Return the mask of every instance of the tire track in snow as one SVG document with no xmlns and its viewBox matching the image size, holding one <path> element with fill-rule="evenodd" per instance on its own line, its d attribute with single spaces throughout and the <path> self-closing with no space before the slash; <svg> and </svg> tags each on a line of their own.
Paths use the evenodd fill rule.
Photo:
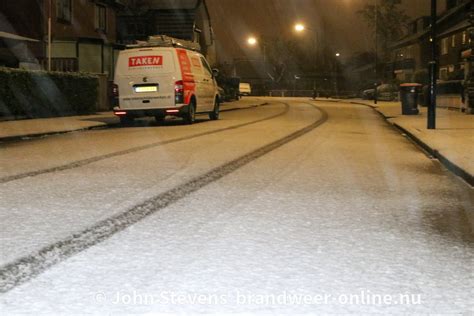
<svg viewBox="0 0 474 316">
<path fill-rule="evenodd" d="M 103 241 L 143 219 L 195 192 L 203 187 L 220 179 L 247 164 L 286 144 L 310 132 L 327 121 L 328 117 L 326 112 L 313 104 L 307 103 L 321 112 L 321 118 L 309 125 L 273 142 L 211 170 L 204 174 L 154 197 L 126 211 L 99 222 L 91 227 L 43 248 L 36 252 L 18 259 L 11 263 L 0 267 L 0 293 L 5 293 L 20 285 L 29 281 L 53 266 L 84 250 L 89 248 Z"/>
<path fill-rule="evenodd" d="M 231 126 L 210 131 L 203 132 L 188 136 L 181 137 L 164 141 L 157 142 L 127 149 L 107 154 L 76 161 L 71 163 L 55 167 L 22 173 L 0 178 L 0 184 L 1 184 L 30 177 L 72 169 L 84 166 L 92 163 L 111 158 L 137 152 L 156 147 L 205 136 L 239 128 L 269 120 L 285 115 L 289 109 L 289 105 L 282 102 L 274 102 L 284 104 L 285 106 L 284 110 L 274 115 L 265 118 L 252 121 Z M 230 110 L 224 110 L 225 112 Z"/>
</svg>

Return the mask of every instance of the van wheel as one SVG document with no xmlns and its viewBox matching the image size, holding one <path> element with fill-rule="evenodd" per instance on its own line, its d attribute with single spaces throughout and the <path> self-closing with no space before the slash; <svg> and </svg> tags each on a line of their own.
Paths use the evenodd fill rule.
<svg viewBox="0 0 474 316">
<path fill-rule="evenodd" d="M 217 120 L 219 119 L 220 111 L 220 103 L 218 98 L 215 99 L 214 107 L 213 111 L 209 113 L 209 118 L 212 120 Z"/>
<path fill-rule="evenodd" d="M 184 117 L 184 122 L 189 125 L 194 123 L 195 121 L 195 105 L 194 101 L 191 101 L 188 106 L 188 110 Z"/>
<path fill-rule="evenodd" d="M 134 119 L 133 117 L 122 116 L 121 118 L 120 116 L 120 121 L 121 125 L 126 126 L 131 125 L 133 123 Z"/>
</svg>

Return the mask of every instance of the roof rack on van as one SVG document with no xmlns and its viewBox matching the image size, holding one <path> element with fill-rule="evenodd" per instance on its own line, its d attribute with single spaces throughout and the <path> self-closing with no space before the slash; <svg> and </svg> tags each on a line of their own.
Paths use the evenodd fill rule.
<svg viewBox="0 0 474 316">
<path fill-rule="evenodd" d="M 147 41 L 139 41 L 135 44 L 131 44 L 126 46 L 128 48 L 151 47 L 178 47 L 196 51 L 200 51 L 200 45 L 197 43 L 185 40 L 175 38 L 165 35 L 155 35 L 153 36 L 149 36 Z"/>
</svg>

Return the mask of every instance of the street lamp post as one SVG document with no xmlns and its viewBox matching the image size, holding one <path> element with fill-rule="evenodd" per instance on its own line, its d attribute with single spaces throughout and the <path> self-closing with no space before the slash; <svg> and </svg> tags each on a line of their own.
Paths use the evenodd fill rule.
<svg viewBox="0 0 474 316">
<path fill-rule="evenodd" d="M 48 21 L 48 71 L 51 71 L 52 47 L 51 48 L 52 44 L 52 0 L 49 0 Z"/>
<path fill-rule="evenodd" d="M 334 85 L 336 97 L 338 97 L 338 78 L 338 69 L 337 58 L 340 57 L 340 53 L 337 52 L 335 55 L 334 68 Z"/>
<path fill-rule="evenodd" d="M 293 97 L 297 96 L 296 95 L 297 84 L 297 80 L 301 79 L 301 77 L 299 75 L 295 74 L 294 77 L 294 82 Z"/>
<path fill-rule="evenodd" d="M 314 48 L 313 61 L 313 70 L 314 72 L 316 68 L 317 59 L 319 54 L 318 47 L 318 33 L 314 29 L 308 28 L 302 23 L 297 23 L 295 24 L 294 25 L 294 30 L 299 33 L 301 33 L 307 30 L 308 30 L 314 33 L 313 50 Z M 315 95 L 316 87 L 316 81 L 313 76 L 313 92 Z"/>
<path fill-rule="evenodd" d="M 431 27 L 430 31 L 431 49 L 431 61 L 429 62 L 430 86 L 430 102 L 428 106 L 427 123 L 427 129 L 436 129 L 436 86 L 437 58 L 437 31 L 436 27 L 437 21 L 437 0 L 431 0 Z"/>
<path fill-rule="evenodd" d="M 267 72 L 266 61 L 267 63 L 266 50 L 266 45 L 264 41 L 262 40 L 260 43 L 262 50 L 263 64 L 263 70 L 264 74 L 263 81 L 263 87 L 266 94 L 266 79 L 268 75 Z M 247 43 L 251 46 L 256 46 L 260 42 L 254 37 L 252 36 L 247 39 Z"/>
<path fill-rule="evenodd" d="M 318 34 L 314 29 L 306 27 L 303 23 L 297 23 L 294 25 L 294 29 L 297 33 L 301 33 L 306 31 L 307 30 L 313 32 L 314 34 L 315 35 L 313 45 L 314 43 L 314 49 L 315 53 L 313 57 L 313 62 L 315 63 L 318 53 L 317 49 L 318 47 Z"/>
<path fill-rule="evenodd" d="M 375 51 L 374 64 L 375 62 L 374 75 L 375 79 L 374 86 L 374 104 L 376 105 L 378 101 L 377 88 L 378 82 L 377 84 L 378 74 L 377 69 L 378 59 L 378 55 L 377 57 L 378 51 L 378 2 L 379 1 L 375 0 L 375 7 L 374 5 L 375 11 L 375 40 L 374 38 L 375 44 Z"/>
</svg>

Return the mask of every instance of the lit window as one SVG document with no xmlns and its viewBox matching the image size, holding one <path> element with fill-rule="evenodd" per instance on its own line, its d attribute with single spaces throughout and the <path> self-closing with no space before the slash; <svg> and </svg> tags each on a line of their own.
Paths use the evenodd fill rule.
<svg viewBox="0 0 474 316">
<path fill-rule="evenodd" d="M 462 45 L 465 45 L 467 42 L 467 31 L 464 31 L 462 34 Z"/>
<path fill-rule="evenodd" d="M 456 35 L 454 35 L 456 34 L 452 35 L 451 40 L 451 47 L 454 47 L 452 48 L 456 47 Z"/>
<path fill-rule="evenodd" d="M 448 54 L 448 38 L 443 38 L 441 41 L 441 54 L 444 55 Z"/>
<path fill-rule="evenodd" d="M 448 71 L 447 67 L 444 67 L 439 69 L 439 79 L 443 80 L 447 80 L 448 78 Z"/>
<path fill-rule="evenodd" d="M 72 3 L 71 5 L 72 0 L 57 0 L 56 5 L 56 7 L 57 19 L 61 21 L 67 22 L 71 22 L 72 8 Z"/>
<path fill-rule="evenodd" d="M 103 31 L 106 31 L 107 21 L 106 7 L 101 5 L 96 5 L 95 10 L 95 25 L 96 29 Z"/>
</svg>

